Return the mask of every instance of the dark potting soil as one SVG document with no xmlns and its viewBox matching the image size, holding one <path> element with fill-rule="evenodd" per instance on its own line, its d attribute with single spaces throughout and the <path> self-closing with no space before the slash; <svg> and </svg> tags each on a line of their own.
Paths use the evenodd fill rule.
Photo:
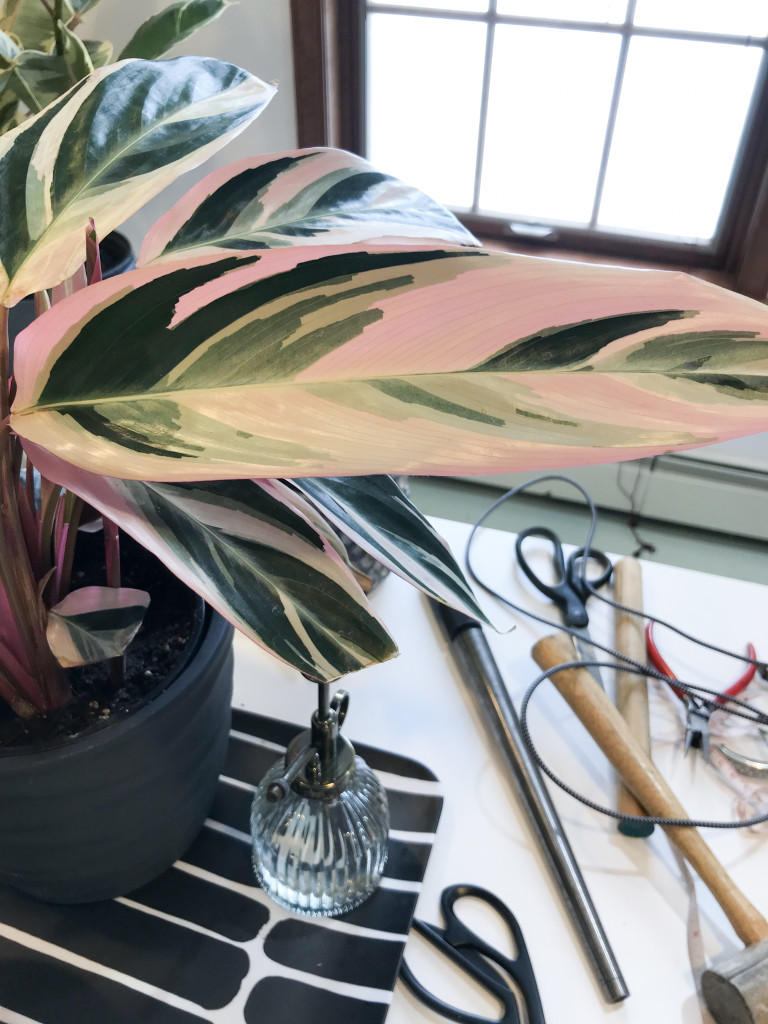
<svg viewBox="0 0 768 1024">
<path fill-rule="evenodd" d="M 202 619 L 202 604 L 199 598 L 183 584 L 156 558 L 123 532 L 121 539 L 121 585 L 145 590 L 151 594 L 151 600 L 140 629 L 125 654 L 125 682 L 113 683 L 109 662 L 102 662 L 67 670 L 74 700 L 65 708 L 25 723 L 4 704 L 0 703 L 0 748 L 27 748 L 61 742 L 90 730 L 103 728 L 137 710 L 164 689 L 193 652 Z M 71 588 L 105 584 L 103 533 L 79 533 Z"/>
</svg>

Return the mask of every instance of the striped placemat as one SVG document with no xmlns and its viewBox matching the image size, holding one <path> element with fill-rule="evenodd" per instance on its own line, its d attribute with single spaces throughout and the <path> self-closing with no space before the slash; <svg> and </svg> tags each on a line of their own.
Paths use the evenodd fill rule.
<svg viewBox="0 0 768 1024">
<path fill-rule="evenodd" d="M 293 915 L 272 904 L 257 887 L 250 861 L 249 811 L 253 791 L 262 775 L 302 727 L 235 710 L 227 760 L 210 818 L 184 857 L 155 881 L 125 897 L 99 903 L 64 907 L 45 904 L 0 886 L 0 1020 L 5 1024 L 289 1024 L 304 1020 L 319 1024 L 381 1024 L 385 1019 L 443 801 L 435 775 L 415 761 L 356 744 L 356 750 L 380 776 L 388 792 L 391 820 L 389 856 L 381 886 L 370 900 L 343 918 L 313 919 Z"/>
</svg>

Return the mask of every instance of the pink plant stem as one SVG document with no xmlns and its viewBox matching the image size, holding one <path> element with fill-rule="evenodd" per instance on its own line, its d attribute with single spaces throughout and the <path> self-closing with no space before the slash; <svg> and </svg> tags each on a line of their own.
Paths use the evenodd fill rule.
<svg viewBox="0 0 768 1024">
<path fill-rule="evenodd" d="M 69 688 L 62 670 L 51 653 L 46 639 L 44 617 L 31 564 L 25 543 L 18 506 L 18 477 L 14 472 L 16 442 L 9 423 L 9 357 L 8 310 L 4 306 L 0 310 L 0 577 L 23 649 L 41 687 L 46 695 L 46 706 L 37 710 L 44 712 L 65 704 L 69 696 Z"/>
<path fill-rule="evenodd" d="M 119 530 L 116 524 L 105 516 L 102 516 L 104 534 L 105 550 L 106 576 L 107 586 L 117 588 L 121 586 L 120 551 L 120 537 Z"/>
</svg>

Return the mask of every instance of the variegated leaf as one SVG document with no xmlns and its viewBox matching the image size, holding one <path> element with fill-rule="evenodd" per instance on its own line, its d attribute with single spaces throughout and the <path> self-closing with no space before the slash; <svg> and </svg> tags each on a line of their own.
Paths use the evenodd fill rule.
<svg viewBox="0 0 768 1024">
<path fill-rule="evenodd" d="M 100 68 L 111 62 L 113 55 L 113 45 L 110 41 L 94 40 L 84 40 L 84 44 L 88 52 L 89 56 L 94 68 Z"/>
<path fill-rule="evenodd" d="M 44 3 L 40 0 L 4 0 L 0 14 L 0 29 L 17 37 L 22 43 L 24 48 L 47 51 L 52 47 L 55 39 L 55 21 L 53 15 L 55 3 Z M 67 0 L 63 0 L 60 6 L 59 17 L 68 24 L 74 13 L 71 5 Z"/>
<path fill-rule="evenodd" d="M 0 68 L 6 69 L 9 63 L 15 59 L 21 50 L 12 37 L 0 29 Z"/>
<path fill-rule="evenodd" d="M 488 621 L 448 546 L 406 496 L 390 476 L 360 476 L 344 478 L 299 479 L 291 483 L 311 499 L 342 531 L 384 565 L 431 596 L 483 621 Z"/>
<path fill-rule="evenodd" d="M 75 84 L 92 72 L 94 67 L 88 50 L 84 43 L 64 26 L 59 25 L 64 44 L 63 53 L 42 53 L 35 50 L 23 50 L 14 61 L 9 87 L 34 113 L 38 112 L 62 95 Z"/>
<path fill-rule="evenodd" d="M 206 58 L 183 57 L 164 62 L 124 61 L 97 70 L 40 113 L 0 139 L 0 298 L 5 305 L 14 305 L 23 295 L 54 285 L 70 276 L 82 261 L 84 232 L 92 216 L 102 238 L 183 172 L 198 165 L 256 118 L 276 90 L 234 65 Z"/>
<path fill-rule="evenodd" d="M 372 240 L 387 241 L 403 239 L 436 240 L 455 245 L 478 246 L 477 241 L 450 212 L 419 191 L 379 171 L 360 157 L 344 151 L 319 148 L 271 154 L 242 161 L 214 171 L 190 189 L 147 234 L 137 264 L 231 250 L 317 244 L 340 244 Z"/>
<path fill-rule="evenodd" d="M 394 656 L 398 650 L 342 560 L 299 511 L 284 501 L 269 481 L 228 481 L 194 484 L 160 484 L 110 480 L 79 471 L 33 447 L 29 454 L 43 474 L 81 495 L 162 560 L 174 573 L 255 642 L 300 671 L 325 682 Z"/>
<path fill-rule="evenodd" d="M 60 303 L 24 331 L 16 341 L 16 382 L 12 424 L 18 434 L 89 470 L 134 479 L 174 480 L 353 475 L 368 473 L 459 473 L 559 467 L 648 456 L 768 429 L 768 310 L 761 304 L 686 275 L 552 261 L 470 249 L 368 249 L 344 246 L 277 250 L 142 269 L 93 286 Z"/>
<path fill-rule="evenodd" d="M 119 59 L 131 58 L 158 59 L 179 43 L 191 36 L 200 28 L 217 18 L 230 5 L 228 0 L 181 0 L 149 18 L 138 29 L 121 53 Z"/>
<path fill-rule="evenodd" d="M 138 631 L 151 598 L 147 592 L 130 588 L 117 588 L 90 586 L 73 591 L 49 610 L 46 635 L 51 651 L 63 668 L 97 662 L 122 655 Z"/>
</svg>

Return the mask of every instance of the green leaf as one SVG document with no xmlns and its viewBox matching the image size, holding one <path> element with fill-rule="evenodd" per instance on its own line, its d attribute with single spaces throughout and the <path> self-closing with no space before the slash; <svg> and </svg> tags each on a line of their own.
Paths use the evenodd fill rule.
<svg viewBox="0 0 768 1024">
<path fill-rule="evenodd" d="M 88 49 L 83 41 L 74 33 L 67 28 L 62 22 L 57 22 L 57 30 L 63 49 L 62 55 L 69 71 L 70 85 L 74 85 L 92 72 L 94 68 Z"/>
<path fill-rule="evenodd" d="M 0 141 L 0 300 L 11 306 L 25 295 L 57 284 L 73 274 L 83 260 L 85 231 L 92 217 L 102 238 L 183 172 L 198 165 L 251 122 L 269 101 L 275 90 L 240 68 L 208 58 L 183 57 L 163 62 L 125 61 L 98 70 Z"/>
<path fill-rule="evenodd" d="M 17 98 L 9 92 L 10 100 L 5 96 L 0 103 L 0 135 L 17 127 L 22 117 Z M 0 95 L 3 91 L 1 78 L 0 80 Z"/>
<path fill-rule="evenodd" d="M 73 84 L 69 79 L 68 67 L 63 57 L 34 50 L 22 50 L 11 70 L 8 88 L 35 114 L 61 95 Z"/>
<path fill-rule="evenodd" d="M 84 40 L 84 44 L 86 48 L 94 69 L 104 67 L 112 61 L 113 51 L 113 45 L 110 41 L 90 40 Z"/>
<path fill-rule="evenodd" d="M 484 622 L 488 622 L 460 568 L 447 545 L 410 501 L 395 481 L 389 476 L 361 476 L 342 478 L 308 478 L 295 480 L 292 485 L 311 499 L 336 526 L 388 568 L 436 599 L 447 603 Z"/>
<path fill-rule="evenodd" d="M 148 19 L 142 24 L 122 51 L 118 59 L 132 58 L 155 59 L 165 54 L 174 46 L 193 34 L 201 27 L 217 18 L 230 5 L 228 0 L 182 0 Z"/>
<path fill-rule="evenodd" d="M 46 634 L 51 651 L 62 666 L 69 667 L 102 661 L 122 654 L 138 631 L 151 596 L 144 591 L 128 588 L 93 587 L 75 590 L 49 610 Z"/>
<path fill-rule="evenodd" d="M 14 40 L 5 32 L 0 30 L 0 66 L 7 66 L 2 62 L 11 62 L 18 56 L 20 49 Z"/>
<path fill-rule="evenodd" d="M 51 49 L 55 41 L 55 20 L 40 0 L 5 0 L 0 17 L 0 30 L 14 35 L 20 39 L 24 49 L 37 50 L 45 52 Z M 61 12 L 61 18 L 64 23 L 68 23 L 75 14 L 69 0 L 64 0 Z M 49 5 L 51 10 L 55 7 L 52 1 Z"/>
<path fill-rule="evenodd" d="M 63 51 L 61 55 L 54 53 L 48 54 L 33 50 L 22 50 L 13 65 L 10 89 L 34 112 L 39 112 L 92 72 L 93 66 L 88 52 L 83 42 L 59 22 Z"/>
<path fill-rule="evenodd" d="M 80 18 L 86 13 L 96 6 L 99 0 L 70 0 L 71 5 L 76 15 Z"/>
</svg>

